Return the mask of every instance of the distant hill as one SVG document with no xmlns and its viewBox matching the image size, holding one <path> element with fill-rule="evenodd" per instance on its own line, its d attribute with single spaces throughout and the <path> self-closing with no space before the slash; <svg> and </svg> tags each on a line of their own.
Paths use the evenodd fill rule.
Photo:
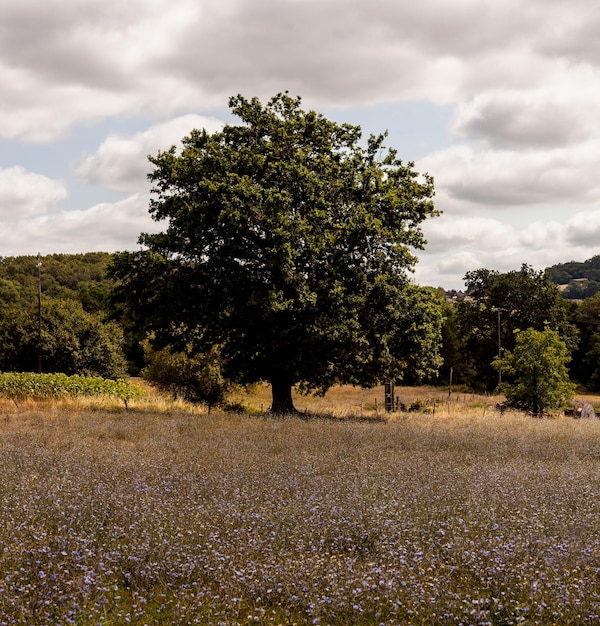
<svg viewBox="0 0 600 626">
<path fill-rule="evenodd" d="M 546 269 L 546 273 L 550 280 L 560 287 L 563 297 L 570 299 L 583 299 L 591 297 L 600 291 L 600 254 L 582 262 L 573 261 L 554 265 Z"/>
<path fill-rule="evenodd" d="M 54 254 L 41 257 L 40 275 L 42 295 L 52 298 L 79 300 L 87 311 L 96 312 L 106 308 L 112 282 L 106 275 L 106 270 L 112 254 L 101 252 L 80 254 Z M 18 256 L 16 257 L 0 257 L 0 307 L 4 309 L 9 308 L 25 308 L 34 306 L 37 301 L 38 279 L 38 260 L 36 256 Z"/>
</svg>

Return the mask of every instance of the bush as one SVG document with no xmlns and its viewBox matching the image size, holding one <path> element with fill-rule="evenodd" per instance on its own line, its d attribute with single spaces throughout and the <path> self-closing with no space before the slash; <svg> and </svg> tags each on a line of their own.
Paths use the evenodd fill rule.
<svg viewBox="0 0 600 626">
<path fill-rule="evenodd" d="M 512 353 L 508 352 L 502 360 L 496 359 L 493 365 L 507 375 L 509 380 L 500 386 L 499 391 L 506 394 L 508 406 L 530 412 L 537 416 L 541 415 L 549 408 L 558 408 L 565 404 L 575 393 L 575 387 L 570 381 L 566 365 L 571 359 L 566 345 L 557 332 L 547 328 L 540 332 L 531 328 L 525 331 L 516 331 L 515 348 Z"/>
<path fill-rule="evenodd" d="M 185 352 L 177 352 L 167 348 L 154 352 L 147 343 L 145 349 L 148 366 L 142 370 L 142 376 L 149 382 L 157 387 L 189 402 L 206 404 L 210 408 L 223 404 L 228 385 L 222 374 L 219 355 L 216 350 L 206 353 L 192 355 Z"/>
</svg>

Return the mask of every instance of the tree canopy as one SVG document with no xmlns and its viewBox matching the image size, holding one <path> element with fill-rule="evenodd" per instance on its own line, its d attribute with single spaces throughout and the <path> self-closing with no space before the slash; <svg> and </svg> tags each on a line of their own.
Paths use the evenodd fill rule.
<svg viewBox="0 0 600 626">
<path fill-rule="evenodd" d="M 106 311 L 112 283 L 106 273 L 112 254 L 104 252 L 95 252 L 82 254 L 54 254 L 42 256 L 40 269 L 42 290 L 45 296 L 55 299 L 80 301 L 85 310 L 91 312 Z M 34 255 L 12 257 L 0 257 L 0 307 L 5 308 L 26 308 L 36 301 L 38 286 L 38 259 Z"/>
<path fill-rule="evenodd" d="M 600 254 L 593 257 L 582 262 L 573 261 L 554 265 L 546 269 L 546 273 L 553 282 L 567 287 L 562 291 L 563 297 L 570 299 L 583 299 L 591 297 L 600 291 Z"/>
<path fill-rule="evenodd" d="M 279 93 L 266 104 L 239 95 L 230 99 L 230 110 L 240 120 L 213 134 L 195 129 L 184 141 L 180 152 L 174 147 L 149 158 L 154 167 L 149 177 L 154 185 L 150 211 L 154 219 L 167 225 L 161 233 L 140 235 L 144 250 L 115 256 L 112 273 L 121 283 L 119 294 L 137 320 L 153 333 L 156 345 L 203 352 L 218 346 L 226 375 L 237 382 L 270 381 L 273 392 L 273 411 L 292 411 L 291 386 L 299 383 L 309 390 L 325 390 L 335 383 L 372 384 L 386 377 L 400 378 L 409 371 L 417 376 L 436 368 L 441 319 L 438 304 L 410 283 L 409 274 L 417 260 L 413 253 L 425 245 L 420 223 L 435 214 L 433 178 L 415 172 L 413 162 L 404 163 L 384 145 L 385 135 L 371 136 L 363 143 L 360 127 L 335 123 L 313 111 L 303 111 L 300 99 Z M 423 342 L 428 349 L 415 350 Z"/>
<path fill-rule="evenodd" d="M 462 381 L 472 386 L 492 390 L 497 384 L 497 375 L 491 364 L 500 349 L 512 351 L 515 344 L 515 331 L 532 328 L 540 331 L 547 327 L 559 332 L 571 351 L 575 348 L 577 341 L 577 329 L 570 323 L 567 303 L 563 300 L 557 287 L 543 271 L 537 271 L 524 263 L 520 270 L 503 273 L 487 269 L 480 269 L 466 273 L 467 297 L 458 303 L 455 317 L 452 321 L 461 344 L 458 356 L 473 374 L 473 379 Z"/>
<path fill-rule="evenodd" d="M 109 297 L 113 282 L 105 273 L 112 254 L 102 252 L 81 254 L 55 254 L 38 257 L 34 256 L 0 257 L 0 369 L 4 371 L 37 371 L 41 365 L 45 372 L 60 372 L 70 374 L 94 374 L 110 378 L 116 378 L 126 375 L 126 362 L 123 355 L 123 332 L 119 324 L 107 321 Z M 41 307 L 38 311 L 38 295 Z"/>
<path fill-rule="evenodd" d="M 572 321 L 578 330 L 580 340 L 577 348 L 574 352 L 570 368 L 572 378 L 578 383 L 590 390 L 600 391 L 600 292 L 591 297 L 586 299 L 579 303 L 572 303 L 573 309 L 571 316 Z"/>
<path fill-rule="evenodd" d="M 0 317 L 0 371 L 15 371 L 20 372 L 37 371 L 39 356 L 43 372 L 56 373 L 91 375 L 116 379 L 126 376 L 126 361 L 123 355 L 123 331 L 115 321 L 105 321 L 103 314 L 86 312 L 79 301 L 55 299 L 43 297 L 40 321 L 37 308 L 31 305 L 27 308 L 4 311 Z"/>
<path fill-rule="evenodd" d="M 537 416 L 541 415 L 549 408 L 559 408 L 572 397 L 576 388 L 570 381 L 566 365 L 570 359 L 569 351 L 565 343 L 557 332 L 547 328 L 541 331 L 530 328 L 515 333 L 515 347 L 513 352 L 507 352 L 502 359 L 495 359 L 494 365 L 503 370 L 510 379 L 502 384 L 501 389 L 506 395 L 508 405 L 523 410 L 528 411 Z"/>
</svg>

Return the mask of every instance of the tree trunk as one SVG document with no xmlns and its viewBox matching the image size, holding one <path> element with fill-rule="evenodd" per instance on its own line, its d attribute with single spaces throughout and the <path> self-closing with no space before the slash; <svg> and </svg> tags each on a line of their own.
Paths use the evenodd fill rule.
<svg viewBox="0 0 600 626">
<path fill-rule="evenodd" d="M 271 382 L 272 392 L 272 405 L 270 409 L 270 413 L 275 414 L 284 414 L 297 413 L 292 400 L 292 384 L 290 380 L 283 377 L 274 377 Z"/>
</svg>

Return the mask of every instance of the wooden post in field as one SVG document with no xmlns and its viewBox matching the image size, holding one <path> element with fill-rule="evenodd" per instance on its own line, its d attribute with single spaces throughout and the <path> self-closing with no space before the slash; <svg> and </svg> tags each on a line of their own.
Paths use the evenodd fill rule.
<svg viewBox="0 0 600 626">
<path fill-rule="evenodd" d="M 384 389 L 384 396 L 385 412 L 392 412 L 394 408 L 394 380 L 390 380 L 385 382 Z"/>
<path fill-rule="evenodd" d="M 452 391 L 453 373 L 453 369 L 451 366 L 450 371 L 449 381 L 448 402 L 448 414 L 450 414 L 450 408 Z"/>
</svg>

